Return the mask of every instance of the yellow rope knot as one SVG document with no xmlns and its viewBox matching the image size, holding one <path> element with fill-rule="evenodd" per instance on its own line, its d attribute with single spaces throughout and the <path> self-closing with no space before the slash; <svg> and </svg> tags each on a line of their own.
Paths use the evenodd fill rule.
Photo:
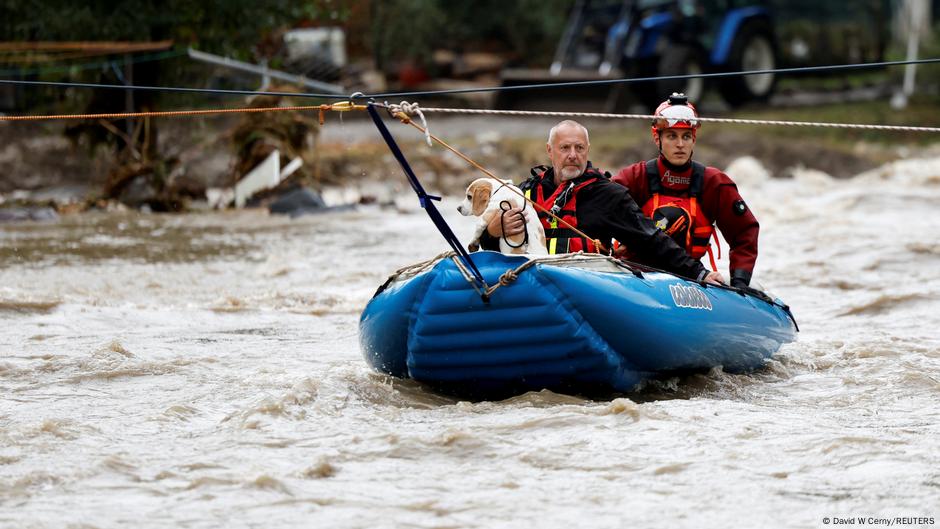
<svg viewBox="0 0 940 529">
<path fill-rule="evenodd" d="M 393 113 L 393 116 L 398 119 L 404 124 L 408 124 L 411 122 L 411 118 L 408 115 L 401 112 L 396 112 L 398 113 Z"/>
</svg>

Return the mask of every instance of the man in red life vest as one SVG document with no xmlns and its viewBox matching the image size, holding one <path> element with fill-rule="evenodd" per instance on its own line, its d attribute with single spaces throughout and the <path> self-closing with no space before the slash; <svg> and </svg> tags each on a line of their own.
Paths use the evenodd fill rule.
<svg viewBox="0 0 940 529">
<path fill-rule="evenodd" d="M 691 161 L 699 123 L 697 111 L 684 94 L 674 93 L 656 109 L 652 130 L 652 137 L 659 150 L 658 158 L 625 167 L 612 180 L 626 187 L 645 215 L 653 220 L 656 226 L 668 234 L 694 258 L 699 259 L 708 252 L 713 270 L 715 266 L 710 244 L 716 224 L 730 247 L 730 274 L 732 287 L 749 286 L 758 253 L 758 222 L 741 197 L 734 182 L 722 171 Z M 629 246 L 617 252 L 629 257 L 635 253 Z"/>
<path fill-rule="evenodd" d="M 533 176 L 519 186 L 529 198 L 568 223 L 570 227 L 542 211 L 538 213 L 546 232 L 546 244 L 550 253 L 595 252 L 610 250 L 612 240 L 617 240 L 635 250 L 638 261 L 682 276 L 715 284 L 724 283 L 723 277 L 717 272 L 710 272 L 697 260 L 692 258 L 662 230 L 657 229 L 649 219 L 645 217 L 627 189 L 610 181 L 609 176 L 592 167 L 588 160 L 589 146 L 588 131 L 577 122 L 567 120 L 561 122 L 551 129 L 546 147 L 552 167 L 538 166 L 531 171 Z M 481 247 L 498 251 L 498 239 L 504 231 L 509 235 L 524 232 L 523 214 L 533 214 L 533 209 L 527 207 L 524 211 L 517 208 L 509 210 L 502 219 L 496 215 L 481 239 Z M 575 227 L 588 238 L 570 228 Z M 597 241 L 604 247 L 598 249 Z"/>
</svg>

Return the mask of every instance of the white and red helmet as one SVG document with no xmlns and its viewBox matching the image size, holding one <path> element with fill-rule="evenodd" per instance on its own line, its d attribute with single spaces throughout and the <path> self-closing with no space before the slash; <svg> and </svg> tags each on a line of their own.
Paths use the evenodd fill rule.
<svg viewBox="0 0 940 529">
<path fill-rule="evenodd" d="M 700 127 L 699 116 L 694 106 L 689 102 L 685 94 L 673 92 L 668 99 L 660 104 L 654 113 L 655 118 L 652 124 L 651 131 L 654 142 L 658 141 L 660 132 L 665 129 L 691 129 L 694 137 L 698 128 Z"/>
</svg>

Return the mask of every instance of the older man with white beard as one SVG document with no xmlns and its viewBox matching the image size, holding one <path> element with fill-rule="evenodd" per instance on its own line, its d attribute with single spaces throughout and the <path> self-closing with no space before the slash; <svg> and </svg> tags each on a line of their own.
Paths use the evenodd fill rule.
<svg viewBox="0 0 940 529">
<path fill-rule="evenodd" d="M 550 132 L 546 149 L 552 167 L 538 166 L 532 169 L 532 176 L 519 186 L 529 199 L 553 213 L 555 218 L 539 210 L 538 214 L 545 230 L 547 247 L 551 254 L 583 252 L 608 253 L 613 239 L 629 248 L 635 261 L 686 277 L 716 284 L 725 282 L 720 273 L 707 271 L 700 262 L 692 258 L 667 235 L 646 218 L 625 187 L 610 182 L 610 175 L 594 169 L 588 159 L 590 146 L 588 130 L 576 121 L 566 120 L 554 126 Z M 507 236 L 524 231 L 523 214 L 531 214 L 531 209 L 512 209 L 491 222 L 481 241 L 483 249 L 498 249 L 498 239 L 505 229 Z M 588 236 L 584 237 L 572 227 Z"/>
</svg>

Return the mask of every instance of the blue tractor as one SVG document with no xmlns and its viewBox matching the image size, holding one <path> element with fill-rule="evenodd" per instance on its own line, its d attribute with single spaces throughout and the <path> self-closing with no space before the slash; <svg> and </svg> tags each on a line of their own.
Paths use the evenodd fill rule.
<svg viewBox="0 0 940 529">
<path fill-rule="evenodd" d="M 576 0 L 550 70 L 506 70 L 503 76 L 504 85 L 602 79 L 650 77 L 701 73 L 764 70 L 779 68 L 881 61 L 887 40 L 887 28 L 890 17 L 889 0 L 846 0 L 839 2 L 807 0 Z M 694 101 L 699 101 L 707 89 L 716 88 L 731 106 L 769 99 L 778 78 L 773 74 L 719 77 L 707 83 L 705 79 L 669 80 L 606 85 L 604 110 L 624 109 L 631 100 L 651 107 L 673 91 L 683 91 Z M 526 95 L 513 94 L 515 106 L 525 106 Z"/>
</svg>

